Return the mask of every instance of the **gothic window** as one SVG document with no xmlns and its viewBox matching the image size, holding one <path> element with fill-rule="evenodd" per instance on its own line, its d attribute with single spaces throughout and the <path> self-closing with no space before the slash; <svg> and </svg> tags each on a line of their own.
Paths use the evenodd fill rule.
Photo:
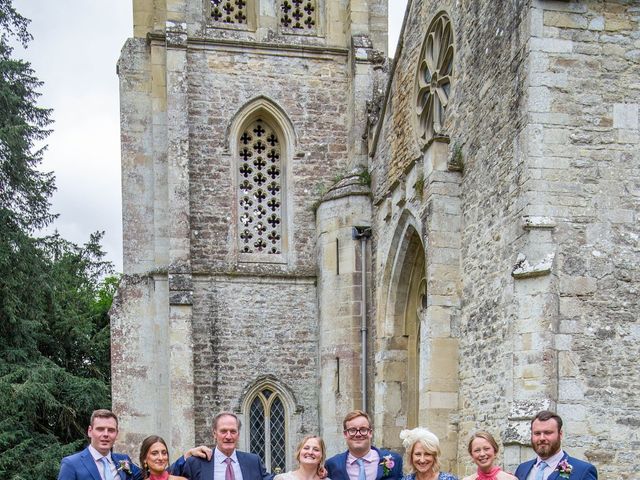
<svg viewBox="0 0 640 480">
<path fill-rule="evenodd" d="M 250 437 L 249 442 L 249 451 L 259 455 L 265 464 L 267 471 L 278 473 L 286 471 L 286 456 L 287 446 L 286 423 L 286 413 L 283 401 L 279 394 L 269 387 L 264 387 L 258 392 L 250 403 L 249 420 Z"/>
<path fill-rule="evenodd" d="M 230 24 L 236 24 L 247 25 L 247 2 L 251 0 L 210 0 L 210 13 L 211 19 L 215 22 Z"/>
<path fill-rule="evenodd" d="M 451 89 L 454 52 L 454 38 L 451 21 L 446 13 L 441 12 L 432 22 L 424 41 L 419 61 L 416 82 L 416 111 L 418 127 L 418 133 L 421 143 L 426 144 L 435 137 L 443 135 L 443 126 Z"/>
<path fill-rule="evenodd" d="M 289 29 L 301 31 L 314 31 L 316 27 L 316 11 L 317 9 L 316 0 L 280 0 L 280 22 L 281 26 Z"/>
<path fill-rule="evenodd" d="M 284 196 L 283 187 L 283 166 L 281 140 L 271 126 L 261 118 L 257 118 L 242 131 L 238 141 L 237 175 L 238 229 L 238 244 L 240 253 L 275 254 L 282 253 L 283 232 L 282 205 Z"/>
</svg>

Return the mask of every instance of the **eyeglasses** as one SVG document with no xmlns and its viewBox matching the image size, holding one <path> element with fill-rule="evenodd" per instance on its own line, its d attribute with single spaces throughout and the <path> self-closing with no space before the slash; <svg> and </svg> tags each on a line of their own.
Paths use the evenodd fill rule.
<svg viewBox="0 0 640 480">
<path fill-rule="evenodd" d="M 353 437 L 357 435 L 365 436 L 372 432 L 371 428 L 366 427 L 363 427 L 359 428 L 349 428 L 344 430 L 344 433 L 346 433 L 350 436 Z"/>
</svg>

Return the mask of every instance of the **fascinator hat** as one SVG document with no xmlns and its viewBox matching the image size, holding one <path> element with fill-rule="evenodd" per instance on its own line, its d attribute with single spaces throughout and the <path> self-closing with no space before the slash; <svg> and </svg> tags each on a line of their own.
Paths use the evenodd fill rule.
<svg viewBox="0 0 640 480">
<path fill-rule="evenodd" d="M 405 429 L 400 432 L 400 438 L 402 441 L 404 448 L 408 450 L 415 442 L 420 441 L 436 450 L 439 450 L 439 440 L 435 434 L 425 428 L 419 427 L 412 429 Z"/>
</svg>

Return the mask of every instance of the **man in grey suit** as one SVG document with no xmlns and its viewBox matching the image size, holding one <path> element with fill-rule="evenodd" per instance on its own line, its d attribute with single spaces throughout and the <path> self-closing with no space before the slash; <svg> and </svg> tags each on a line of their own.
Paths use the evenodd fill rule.
<svg viewBox="0 0 640 480">
<path fill-rule="evenodd" d="M 183 476 L 191 480 L 271 480 L 274 475 L 267 473 L 260 458 L 254 454 L 236 450 L 241 424 L 239 418 L 233 412 L 221 412 L 213 418 L 212 431 L 216 446 L 210 458 L 191 457 L 185 460 L 179 459 L 172 467 L 172 474 Z"/>
</svg>

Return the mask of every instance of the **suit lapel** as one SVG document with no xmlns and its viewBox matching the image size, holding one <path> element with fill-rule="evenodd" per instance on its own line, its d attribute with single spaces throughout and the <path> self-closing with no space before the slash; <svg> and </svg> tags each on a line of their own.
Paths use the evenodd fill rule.
<svg viewBox="0 0 640 480">
<path fill-rule="evenodd" d="M 242 476 L 244 480 L 251 478 L 250 472 L 247 470 L 249 467 L 244 460 L 242 453 L 237 450 L 236 451 L 236 457 L 238 461 L 239 466 L 242 473 Z"/>
<path fill-rule="evenodd" d="M 88 448 L 83 451 L 81 455 L 81 460 L 86 469 L 88 470 L 94 480 L 101 480 L 100 474 L 99 474 L 96 463 L 92 456 Z"/>
<path fill-rule="evenodd" d="M 384 473 L 382 464 L 384 452 L 382 450 L 378 450 L 377 448 L 372 446 L 371 448 L 377 452 L 379 457 L 377 468 L 376 480 L 380 480 L 383 476 Z"/>
<path fill-rule="evenodd" d="M 548 480 L 557 480 L 559 476 L 559 471 L 557 465 L 555 469 L 552 473 L 551 473 L 547 479 Z M 558 464 L 566 460 L 568 461 L 568 456 L 566 452 L 565 452 L 562 458 Z"/>
</svg>

